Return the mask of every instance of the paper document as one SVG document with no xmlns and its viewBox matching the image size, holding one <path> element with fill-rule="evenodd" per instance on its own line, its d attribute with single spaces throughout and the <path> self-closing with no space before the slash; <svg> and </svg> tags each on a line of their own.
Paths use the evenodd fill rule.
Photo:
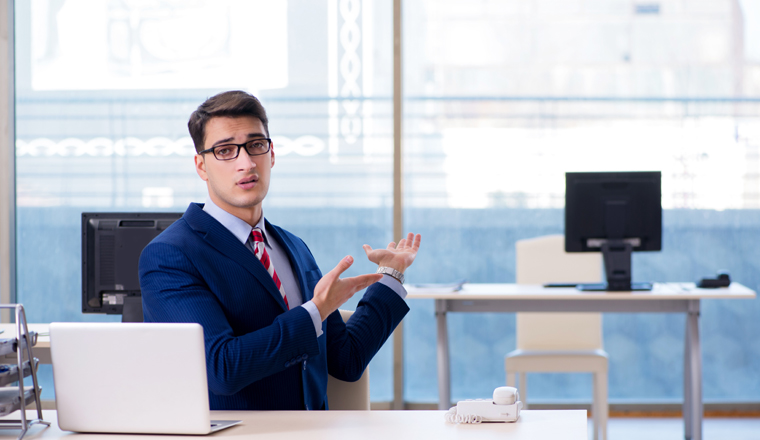
<svg viewBox="0 0 760 440">
<path fill-rule="evenodd" d="M 419 293 L 424 293 L 426 290 L 439 292 L 444 291 L 453 292 L 460 291 L 462 287 L 467 281 L 466 279 L 462 279 L 454 282 L 448 283 L 433 283 L 411 284 Z"/>
</svg>

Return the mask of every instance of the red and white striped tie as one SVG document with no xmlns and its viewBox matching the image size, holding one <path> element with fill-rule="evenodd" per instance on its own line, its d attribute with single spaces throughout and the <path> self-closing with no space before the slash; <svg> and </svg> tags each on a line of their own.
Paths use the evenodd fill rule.
<svg viewBox="0 0 760 440">
<path fill-rule="evenodd" d="M 289 304 L 284 289 L 271 261 L 265 246 L 262 233 L 259 228 L 254 228 L 252 231 L 252 235 L 254 242 L 254 251 L 256 256 L 261 262 L 264 267 L 272 277 L 275 284 L 284 299 L 287 308 L 289 311 Z"/>
</svg>

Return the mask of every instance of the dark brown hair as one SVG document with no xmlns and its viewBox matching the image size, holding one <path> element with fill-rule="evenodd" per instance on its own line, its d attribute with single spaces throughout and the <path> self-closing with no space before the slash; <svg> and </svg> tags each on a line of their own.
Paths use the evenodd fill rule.
<svg viewBox="0 0 760 440">
<path fill-rule="evenodd" d="M 208 121 L 215 117 L 233 117 L 252 116 L 257 118 L 262 122 L 267 136 L 269 135 L 268 128 L 268 121 L 265 109 L 256 97 L 244 91 L 226 91 L 218 94 L 209 98 L 203 103 L 192 113 L 188 122 L 188 128 L 197 152 L 204 150 L 205 134 L 205 127 Z"/>
</svg>

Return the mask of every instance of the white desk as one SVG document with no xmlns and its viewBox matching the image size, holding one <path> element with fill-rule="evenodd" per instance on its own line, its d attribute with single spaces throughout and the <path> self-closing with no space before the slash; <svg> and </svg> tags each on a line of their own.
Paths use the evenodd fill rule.
<svg viewBox="0 0 760 440">
<path fill-rule="evenodd" d="M 212 411 L 212 419 L 223 420 L 243 420 L 241 424 L 215 433 L 211 438 L 239 439 L 340 440 L 376 440 L 434 439 L 441 440 L 465 438 L 469 440 L 504 438 L 512 440 L 587 440 L 587 418 L 585 410 L 554 411 L 540 410 L 525 410 L 517 423 L 493 423 L 474 425 L 454 425 L 445 423 L 442 411 Z M 59 430 L 55 410 L 44 410 L 44 419 L 52 423 L 49 428 L 33 424 L 24 439 L 39 439 L 134 440 L 200 439 L 207 437 L 197 436 L 92 434 L 78 434 Z M 18 430 L 0 430 L 0 439 L 18 437 Z M 18 418 L 18 413 L 13 413 L 8 418 Z"/>
<path fill-rule="evenodd" d="M 702 440 L 702 377 L 701 354 L 698 323 L 701 299 L 755 299 L 755 292 L 737 283 L 732 283 L 729 288 L 713 289 L 697 289 L 693 283 L 665 283 L 655 285 L 651 292 L 581 292 L 573 288 L 545 288 L 539 285 L 497 284 L 465 284 L 461 291 L 453 292 L 445 289 L 415 288 L 411 286 L 407 288 L 409 299 L 434 299 L 437 325 L 437 353 L 439 400 L 439 409 L 448 409 L 450 405 L 450 379 L 448 334 L 446 317 L 448 312 L 610 312 L 633 313 L 648 312 L 687 313 L 685 340 L 684 369 L 684 418 L 686 439 Z"/>
<path fill-rule="evenodd" d="M 33 346 L 34 355 L 40 360 L 40 363 L 47 364 L 51 364 L 50 351 L 49 324 L 28 324 L 28 330 L 38 332 L 37 344 Z M 0 338 L 10 338 L 16 336 L 16 324 L 8 323 L 2 323 L 0 326 L 1 333 L 0 334 Z M 0 359 L 0 363 L 5 363 L 16 362 L 16 353 L 12 354 L 9 354 Z"/>
</svg>

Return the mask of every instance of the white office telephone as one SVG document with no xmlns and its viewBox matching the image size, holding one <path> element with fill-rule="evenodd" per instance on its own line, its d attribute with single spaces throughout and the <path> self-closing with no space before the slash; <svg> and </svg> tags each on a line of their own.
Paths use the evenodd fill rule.
<svg viewBox="0 0 760 440">
<path fill-rule="evenodd" d="M 516 388 L 504 386 L 496 388 L 494 391 L 492 400 L 485 400 L 481 399 L 460 401 L 445 414 L 445 420 L 449 423 L 457 424 L 462 423 L 505 422 L 517 422 L 523 404 L 519 399 L 519 394 Z"/>
</svg>

